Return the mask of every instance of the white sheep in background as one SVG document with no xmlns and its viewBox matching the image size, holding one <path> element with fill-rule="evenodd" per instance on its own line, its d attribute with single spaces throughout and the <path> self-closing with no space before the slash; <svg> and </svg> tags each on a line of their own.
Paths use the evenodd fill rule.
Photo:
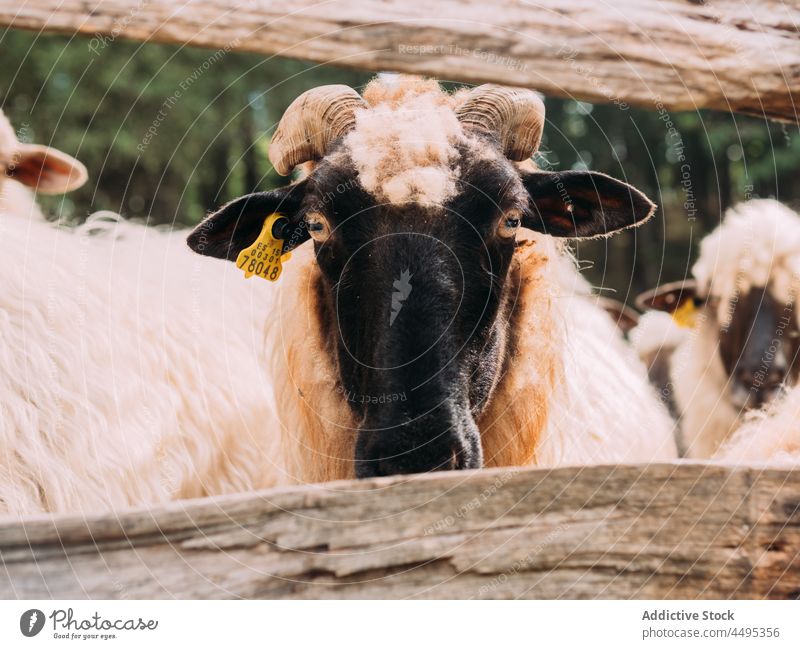
<svg viewBox="0 0 800 649">
<path fill-rule="evenodd" d="M 701 242 L 699 257 L 692 270 L 694 281 L 657 289 L 644 296 L 641 302 L 647 306 L 678 313 L 685 324 L 694 325 L 681 330 L 683 335 L 670 358 L 670 380 L 680 418 L 681 446 L 690 458 L 711 458 L 742 423 L 747 412 L 764 407 L 783 387 L 796 383 L 800 363 L 796 362 L 800 340 L 796 302 L 800 278 L 800 216 L 774 200 L 758 199 L 738 205 L 728 211 L 723 222 Z"/>
<path fill-rule="evenodd" d="M 374 82 L 362 98 L 340 86 L 316 89 L 290 106 L 273 139 L 270 156 L 283 174 L 298 164 L 323 158 L 307 178 L 282 189 L 236 200 L 198 226 L 189 239 L 197 252 L 233 259 L 256 239 L 266 216 L 278 210 L 290 223 L 280 231 L 287 249 L 313 237 L 315 241 L 295 248 L 279 283 L 244 279 L 238 267 L 192 254 L 182 235 L 98 217 L 74 232 L 37 221 L 10 220 L 0 244 L 0 410 L 0 507 L 15 513 L 75 510 L 84 512 L 296 482 L 450 468 L 528 464 L 540 466 L 671 459 L 676 455 L 670 419 L 648 385 L 644 369 L 592 296 L 560 242 L 536 230 L 564 237 L 604 234 L 640 222 L 652 214 L 652 204 L 635 189 L 596 172 L 532 172 L 508 160 L 528 159 L 538 144 L 544 117 L 540 99 L 528 91 L 484 87 L 451 98 L 430 81 L 406 80 L 394 85 Z M 366 209 L 388 212 L 353 221 L 354 227 L 384 227 L 386 248 L 340 257 L 323 243 L 337 237 L 326 218 Z M 458 248 L 477 241 L 452 239 L 480 226 L 447 226 L 460 210 L 484 221 L 481 244 L 491 248 L 490 257 Z M 354 266 L 331 287 L 321 276 L 321 268 L 348 261 Z M 466 265 L 462 275 L 452 275 L 443 239 Z M 490 201 L 464 190 L 477 182 Z M 443 347 L 426 343 L 439 334 Z"/>
<path fill-rule="evenodd" d="M 269 378 L 264 375 L 262 325 L 271 287 L 264 282 L 244 282 L 238 270 L 201 259 L 186 248 L 185 235 L 123 222 L 115 215 L 96 215 L 78 230 L 61 229 L 38 218 L 31 199 L 9 179 L 0 187 L 3 197 L 14 209 L 0 213 L 0 511 L 18 515 L 47 511 L 80 511 L 87 514 L 112 508 L 271 486 L 282 482 L 278 428 Z M 77 181 L 61 176 L 60 190 L 72 188 Z M 13 143 L 7 121 L 3 120 L 4 144 Z M 48 176 L 48 189 L 55 191 L 58 177 Z M 49 150 L 47 158 L 67 159 Z"/>
</svg>

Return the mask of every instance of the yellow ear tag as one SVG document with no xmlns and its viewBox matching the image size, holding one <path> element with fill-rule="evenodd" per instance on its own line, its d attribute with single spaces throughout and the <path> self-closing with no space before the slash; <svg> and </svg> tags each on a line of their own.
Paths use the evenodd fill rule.
<svg viewBox="0 0 800 649">
<path fill-rule="evenodd" d="M 284 218 L 278 213 L 272 213 L 265 220 L 260 234 L 252 245 L 240 251 L 237 257 L 236 264 L 244 273 L 246 279 L 256 275 L 270 281 L 277 281 L 282 271 L 282 263 L 289 260 L 291 253 L 283 253 L 283 240 L 273 237 L 273 227 L 278 220 Z"/>
<path fill-rule="evenodd" d="M 685 300 L 676 310 L 672 312 L 672 317 L 678 326 L 685 328 L 691 328 L 695 326 L 697 310 L 693 299 L 690 298 Z"/>
</svg>

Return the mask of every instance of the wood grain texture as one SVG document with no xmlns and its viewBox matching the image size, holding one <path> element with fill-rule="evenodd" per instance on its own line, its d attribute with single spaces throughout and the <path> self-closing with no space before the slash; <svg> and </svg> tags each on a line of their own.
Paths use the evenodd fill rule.
<svg viewBox="0 0 800 649">
<path fill-rule="evenodd" d="M 610 4 L 587 0 L 538 0 L 534 3 L 515 0 L 439 0 L 430 3 L 419 0 L 295 0 L 291 3 L 263 0 L 0 0 L 0 24 L 26 29 L 111 36 L 227 49 L 231 48 L 371 70 L 395 70 L 476 83 L 491 82 L 532 87 L 548 94 L 592 101 L 625 103 L 651 109 L 692 110 L 706 108 L 744 112 L 797 122 L 800 93 L 800 4 L 778 0 L 713 0 L 618 0 Z"/>
<path fill-rule="evenodd" d="M 642 466 L 606 466 L 544 470 L 491 470 L 332 483 L 187 502 L 103 516 L 47 516 L 17 521 L 0 521 L 0 597 L 7 598 L 511 598 L 800 598 L 800 469 L 789 470 L 724 467 L 710 464 L 689 463 Z"/>
</svg>

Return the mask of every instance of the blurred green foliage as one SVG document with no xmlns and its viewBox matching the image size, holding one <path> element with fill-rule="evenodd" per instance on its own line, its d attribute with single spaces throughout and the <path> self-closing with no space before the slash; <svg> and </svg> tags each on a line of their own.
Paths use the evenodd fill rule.
<svg viewBox="0 0 800 649">
<path fill-rule="evenodd" d="M 274 173 L 266 155 L 270 134 L 288 104 L 304 90 L 326 83 L 345 83 L 360 89 L 372 74 L 246 53 L 53 35 L 10 30 L 0 33 L 0 102 L 23 139 L 53 145 L 83 160 L 92 176 L 87 186 L 67 197 L 42 199 L 51 216 L 79 220 L 96 210 L 107 209 L 155 223 L 195 224 L 212 208 L 244 193 L 286 183 Z M 718 223 L 726 206 L 751 196 L 774 197 L 790 203 L 799 202 L 800 136 L 797 125 L 782 125 L 757 118 L 709 112 L 670 113 L 656 106 L 648 110 L 547 98 L 548 119 L 539 163 L 552 169 L 593 168 L 626 180 L 646 192 L 660 207 L 655 219 L 639 229 L 608 239 L 579 244 L 576 248 L 591 280 L 602 289 L 614 290 L 617 298 L 630 301 L 637 291 L 659 282 L 683 278 L 692 264 L 699 239 Z"/>
<path fill-rule="evenodd" d="M 283 59 L 266 59 L 260 55 L 125 41 L 43 35 L 11 30 L 0 34 L 3 65 L 0 71 L 0 104 L 25 139 L 55 146 L 79 158 L 89 169 L 90 183 L 69 196 L 70 201 L 43 199 L 43 203 L 60 216 L 80 219 L 97 210 L 110 209 L 126 216 L 147 217 L 154 223 L 195 224 L 212 208 L 243 193 L 287 182 L 275 174 L 266 157 L 269 135 L 290 101 L 309 88 L 336 80 L 356 86 L 364 84 L 372 75 L 316 66 Z"/>
</svg>

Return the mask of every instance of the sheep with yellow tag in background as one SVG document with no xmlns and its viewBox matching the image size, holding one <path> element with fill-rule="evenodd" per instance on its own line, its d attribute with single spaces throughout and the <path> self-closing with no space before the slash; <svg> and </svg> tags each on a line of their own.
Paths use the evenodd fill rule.
<svg viewBox="0 0 800 649">
<path fill-rule="evenodd" d="M 669 368 L 669 386 L 680 420 L 681 438 L 679 446 L 687 457 L 712 459 L 750 413 L 762 409 L 797 382 L 799 370 L 800 328 L 796 303 L 800 280 L 800 215 L 775 200 L 757 199 L 730 208 L 721 224 L 701 242 L 699 258 L 692 268 L 693 280 L 665 285 L 642 295 L 637 301 L 639 307 L 669 313 L 646 313 L 631 337 L 638 349 L 659 349 L 658 338 L 662 339 Z M 660 328 L 652 326 L 655 320 L 663 324 Z"/>
</svg>

